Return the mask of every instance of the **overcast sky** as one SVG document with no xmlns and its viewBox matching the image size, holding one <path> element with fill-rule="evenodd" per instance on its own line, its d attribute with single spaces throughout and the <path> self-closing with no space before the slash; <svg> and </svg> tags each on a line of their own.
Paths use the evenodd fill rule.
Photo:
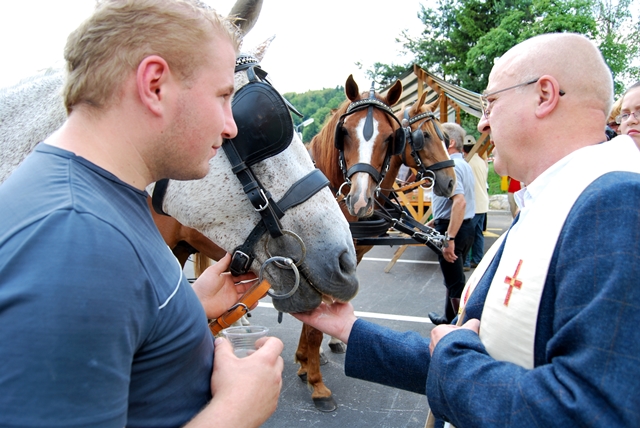
<svg viewBox="0 0 640 428">
<path fill-rule="evenodd" d="M 244 50 L 250 50 L 271 36 L 275 38 L 265 56 L 262 66 L 268 72 L 280 92 L 301 92 L 344 85 L 348 75 L 352 74 L 361 88 L 368 88 L 371 82 L 366 79 L 364 71 L 372 67 L 374 62 L 389 63 L 405 63 L 404 58 L 398 55 L 402 45 L 394 42 L 404 29 L 416 38 L 424 27 L 417 16 L 421 4 L 433 4 L 434 0 L 265 0 L 257 24 L 245 39 Z M 67 35 L 79 25 L 93 10 L 94 0 L 3 0 L 0 9 L 0 56 L 2 63 L 0 70 L 0 87 L 9 86 L 38 70 L 62 63 L 62 54 Z M 236 0 L 204 0 L 223 14 L 227 14 Z M 357 69 L 356 62 L 363 63 L 363 70 Z"/>
</svg>

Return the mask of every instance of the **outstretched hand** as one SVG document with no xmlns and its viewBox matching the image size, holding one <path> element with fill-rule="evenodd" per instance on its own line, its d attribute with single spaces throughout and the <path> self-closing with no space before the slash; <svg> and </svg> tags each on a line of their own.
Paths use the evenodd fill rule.
<svg viewBox="0 0 640 428">
<path fill-rule="evenodd" d="M 348 339 L 353 325 L 357 319 L 354 313 L 354 309 L 351 303 L 342 303 L 336 302 L 330 305 L 323 302 L 319 307 L 311 311 L 299 313 L 291 313 L 295 318 L 323 332 L 339 339 L 345 343 L 348 343 Z"/>
<path fill-rule="evenodd" d="M 201 276 L 194 282 L 193 288 L 200 301 L 204 308 L 206 314 L 209 319 L 217 318 L 226 312 L 230 307 L 236 303 L 239 299 L 254 283 L 251 279 L 258 279 L 254 273 L 249 273 L 239 276 L 234 276 L 227 272 L 225 272 L 228 268 L 231 261 L 231 256 L 227 253 L 222 259 L 205 270 Z"/>
</svg>

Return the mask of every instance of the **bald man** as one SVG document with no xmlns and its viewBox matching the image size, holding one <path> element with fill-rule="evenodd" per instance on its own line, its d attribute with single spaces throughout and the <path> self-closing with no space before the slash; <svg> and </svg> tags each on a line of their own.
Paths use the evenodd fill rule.
<svg viewBox="0 0 640 428">
<path fill-rule="evenodd" d="M 604 128 L 613 101 L 611 74 L 595 44 L 576 34 L 549 34 L 529 39 L 511 49 L 495 63 L 483 98 L 484 114 L 477 129 L 490 133 L 495 146 L 495 171 L 521 181 L 527 186 L 516 195 L 521 211 L 510 230 L 489 250 L 463 290 L 458 324 L 434 327 L 428 340 L 413 332 L 399 333 L 356 318 L 350 304 L 325 305 L 298 318 L 349 343 L 344 367 L 347 375 L 426 394 L 433 415 L 458 427 L 640 426 L 639 358 L 640 352 L 640 239 L 640 153 L 629 136 L 620 136 L 607 143 Z"/>
</svg>

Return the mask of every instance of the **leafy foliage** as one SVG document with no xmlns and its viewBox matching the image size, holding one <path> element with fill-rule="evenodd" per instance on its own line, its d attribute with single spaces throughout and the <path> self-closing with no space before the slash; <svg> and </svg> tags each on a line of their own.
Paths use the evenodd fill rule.
<svg viewBox="0 0 640 428">
<path fill-rule="evenodd" d="M 640 43 L 640 20 L 631 13 L 638 8 L 639 0 L 438 0 L 437 8 L 433 9 L 422 5 L 418 16 L 426 27 L 416 40 L 403 33 L 398 40 L 406 51 L 412 54 L 414 58 L 410 63 L 402 65 L 376 63 L 367 75 L 382 85 L 390 83 L 403 71 L 415 63 L 450 82 L 480 93 L 486 86 L 494 60 L 516 44 L 536 35 L 552 32 L 573 32 L 583 34 L 597 43 L 614 76 L 616 94 L 623 92 L 624 87 L 640 78 L 640 69 L 637 63 Z"/>
<path fill-rule="evenodd" d="M 340 86 L 333 89 L 312 90 L 301 94 L 293 93 L 287 93 L 283 95 L 299 112 L 303 114 L 303 118 L 293 115 L 294 125 L 298 126 L 301 122 L 312 117 L 315 121 L 302 129 L 303 142 L 307 143 L 319 132 L 326 120 L 330 115 L 333 109 L 336 109 L 346 98 L 344 87 Z"/>
</svg>

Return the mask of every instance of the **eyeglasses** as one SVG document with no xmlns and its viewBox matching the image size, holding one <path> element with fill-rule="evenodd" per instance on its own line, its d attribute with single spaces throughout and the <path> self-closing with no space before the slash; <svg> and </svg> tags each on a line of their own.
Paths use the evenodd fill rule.
<svg viewBox="0 0 640 428">
<path fill-rule="evenodd" d="M 493 95 L 509 90 L 524 86 L 530 85 L 535 83 L 541 78 L 537 78 L 526 82 L 488 93 L 480 95 L 481 106 L 482 106 L 484 117 L 488 119 L 491 112 L 491 102 L 487 98 Z M 565 91 L 561 90 L 560 89 L 559 94 L 561 96 L 565 95 Z"/>
<path fill-rule="evenodd" d="M 622 122 L 626 122 L 632 115 L 636 120 L 640 120 L 640 111 L 634 111 L 636 112 L 625 113 L 619 114 L 621 115 L 616 116 L 615 120 L 618 125 L 622 124 Z"/>
</svg>

